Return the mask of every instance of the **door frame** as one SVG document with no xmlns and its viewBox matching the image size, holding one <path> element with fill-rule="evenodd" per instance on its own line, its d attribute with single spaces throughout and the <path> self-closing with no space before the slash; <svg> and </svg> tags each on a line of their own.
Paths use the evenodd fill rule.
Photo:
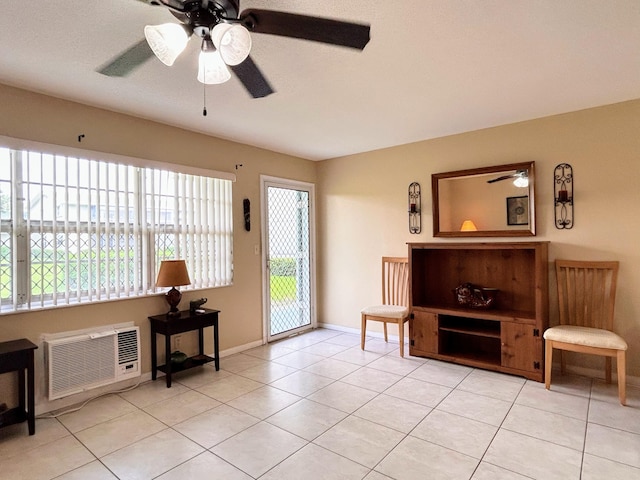
<svg viewBox="0 0 640 480">
<path fill-rule="evenodd" d="M 316 265 L 316 225 L 315 202 L 315 184 L 301 181 L 265 175 L 260 175 L 261 235 L 261 250 L 262 294 L 263 303 L 262 308 L 263 337 L 262 344 L 268 343 L 270 328 L 270 291 L 269 284 L 270 278 L 267 266 L 269 248 L 267 222 L 267 188 L 272 187 L 307 191 L 309 195 L 309 274 L 310 326 L 297 330 L 285 332 L 276 336 L 271 340 L 277 340 L 296 333 L 305 329 L 313 329 L 317 327 Z"/>
</svg>

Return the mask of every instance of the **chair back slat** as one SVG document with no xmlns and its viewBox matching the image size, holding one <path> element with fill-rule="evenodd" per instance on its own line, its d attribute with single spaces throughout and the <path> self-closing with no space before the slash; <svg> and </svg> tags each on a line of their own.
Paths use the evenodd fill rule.
<svg viewBox="0 0 640 480">
<path fill-rule="evenodd" d="M 618 269 L 620 264 L 616 261 L 608 262 L 555 260 L 558 292 L 560 324 L 582 326 L 609 330 L 613 330 L 613 322 Z"/>
<path fill-rule="evenodd" d="M 385 305 L 395 305 L 408 306 L 408 280 L 409 274 L 408 261 L 408 257 L 382 257 L 382 303 Z"/>
</svg>

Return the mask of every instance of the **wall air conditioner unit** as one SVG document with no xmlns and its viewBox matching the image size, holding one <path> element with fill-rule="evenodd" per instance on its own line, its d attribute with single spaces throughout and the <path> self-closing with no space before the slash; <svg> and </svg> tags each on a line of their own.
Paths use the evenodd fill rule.
<svg viewBox="0 0 640 480">
<path fill-rule="evenodd" d="M 45 340 L 45 358 L 48 381 L 48 399 L 53 400 L 131 378 L 140 376 L 140 338 L 139 327 L 126 327 L 68 336 Z"/>
</svg>

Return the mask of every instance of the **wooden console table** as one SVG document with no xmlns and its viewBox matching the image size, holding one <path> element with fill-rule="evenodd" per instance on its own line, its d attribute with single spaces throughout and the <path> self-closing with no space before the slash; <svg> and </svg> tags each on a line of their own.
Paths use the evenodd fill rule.
<svg viewBox="0 0 640 480">
<path fill-rule="evenodd" d="M 213 361 L 215 362 L 215 369 L 219 371 L 219 355 L 218 310 L 204 309 L 204 313 L 191 314 L 190 311 L 182 311 L 180 317 L 169 317 L 165 314 L 148 317 L 151 325 L 152 380 L 156 379 L 158 369 L 165 373 L 167 389 L 171 387 L 172 373 L 189 369 Z M 182 333 L 195 330 L 199 331 L 199 354 L 188 358 L 179 364 L 171 362 L 171 336 Z M 204 342 L 203 329 L 207 327 L 213 327 L 214 343 L 214 358 L 204 354 Z M 157 351 L 156 334 L 161 334 L 165 336 L 165 364 L 157 366 Z"/>
<path fill-rule="evenodd" d="M 18 372 L 19 393 L 19 406 L 0 413 L 0 427 L 6 426 L 27 420 L 29 435 L 34 435 L 35 431 L 35 415 L 34 362 L 34 352 L 38 347 L 30 341 L 26 339 L 21 339 L 0 343 L 0 373 L 6 373 L 16 371 Z M 26 385 L 25 382 L 25 369 L 26 371 Z"/>
</svg>

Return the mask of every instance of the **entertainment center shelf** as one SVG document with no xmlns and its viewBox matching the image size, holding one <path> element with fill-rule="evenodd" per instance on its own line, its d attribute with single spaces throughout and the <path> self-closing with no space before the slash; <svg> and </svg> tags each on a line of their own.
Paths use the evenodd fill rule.
<svg viewBox="0 0 640 480">
<path fill-rule="evenodd" d="M 499 310 L 490 309 L 484 310 L 480 309 L 476 310 L 465 308 L 460 308 L 435 306 L 414 307 L 415 312 L 421 310 L 443 315 L 466 316 L 470 318 L 489 319 L 500 321 L 505 320 L 515 321 L 534 324 L 536 322 L 535 313 L 512 310 Z"/>
<path fill-rule="evenodd" d="M 496 338 L 500 338 L 500 324 L 497 322 L 483 322 L 481 319 L 475 322 L 458 322 L 456 318 L 448 319 L 441 316 L 440 319 L 439 332 L 448 332 L 481 337 Z"/>
<path fill-rule="evenodd" d="M 490 243 L 409 243 L 410 291 L 410 355 L 427 357 L 524 376 L 537 381 L 543 381 L 543 349 L 542 334 L 548 323 L 548 242 L 494 242 Z M 469 308 L 458 305 L 454 291 L 460 285 L 468 282 L 480 287 L 499 289 L 496 300 L 490 308 Z"/>
</svg>

